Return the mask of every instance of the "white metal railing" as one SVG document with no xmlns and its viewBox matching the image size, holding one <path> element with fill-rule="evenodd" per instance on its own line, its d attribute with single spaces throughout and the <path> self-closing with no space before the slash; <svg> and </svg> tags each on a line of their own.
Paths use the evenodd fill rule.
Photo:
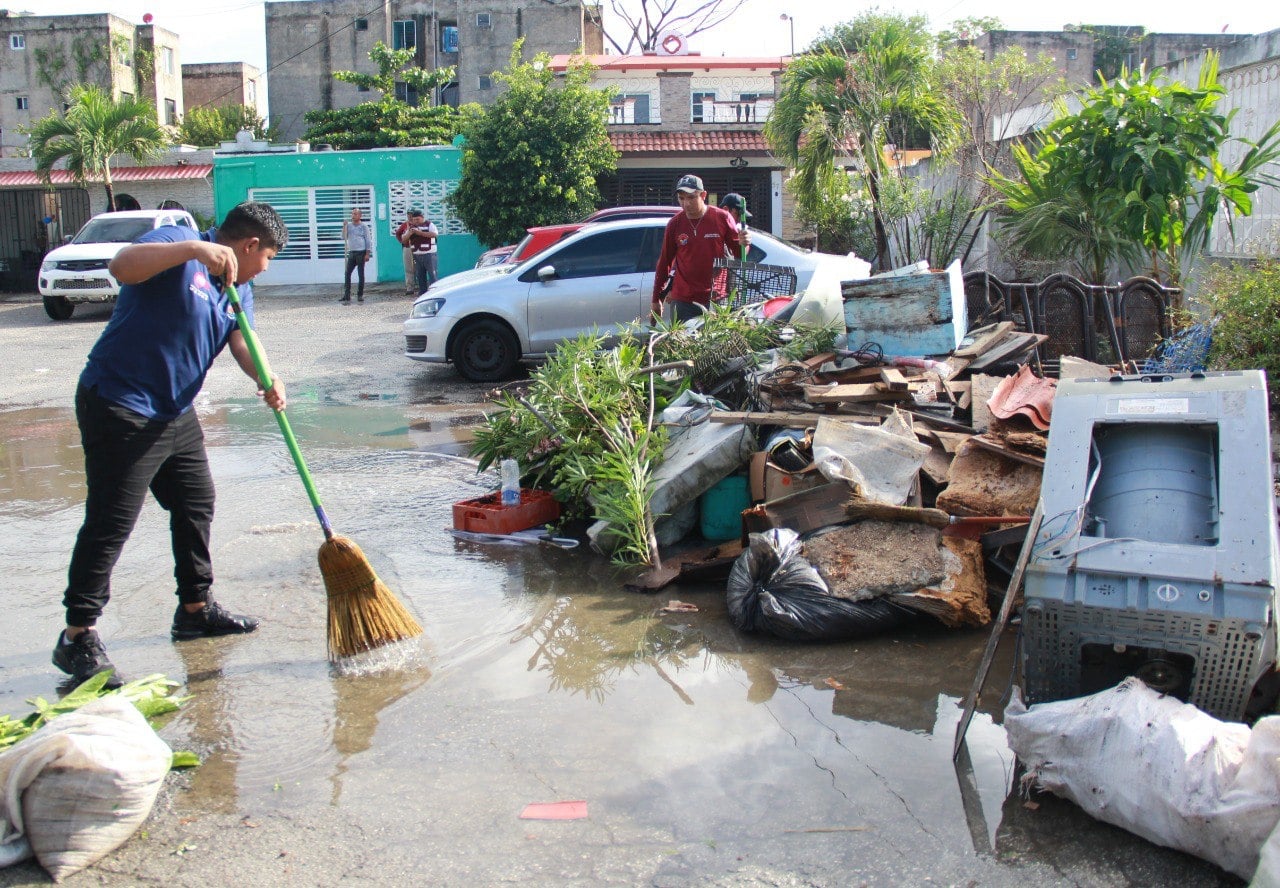
<svg viewBox="0 0 1280 888">
<path fill-rule="evenodd" d="M 732 124 L 762 124 L 767 121 L 773 110 L 775 102 L 774 97 L 760 97 L 762 98 L 731 100 L 714 100 L 702 99 L 692 103 L 691 122 L 696 123 Z"/>
</svg>

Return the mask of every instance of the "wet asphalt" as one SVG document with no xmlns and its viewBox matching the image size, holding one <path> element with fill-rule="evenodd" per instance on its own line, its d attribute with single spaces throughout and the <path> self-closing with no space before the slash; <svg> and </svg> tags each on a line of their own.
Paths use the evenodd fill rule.
<svg viewBox="0 0 1280 888">
<path fill-rule="evenodd" d="M 470 430 L 484 410 L 485 387 L 403 358 L 400 328 L 410 301 L 391 289 L 374 288 L 363 305 L 339 306 L 336 288 L 261 289 L 257 329 L 290 396 L 289 415 L 335 527 L 359 542 L 381 577 L 422 622 L 425 634 L 361 669 L 336 670 L 324 659 L 325 598 L 314 558 L 321 536 L 272 418 L 229 357 L 220 358 L 198 401 L 219 496 L 214 531 L 216 594 L 227 606 L 263 617 L 262 629 L 249 636 L 175 644 L 168 639 L 172 583 L 164 514 L 150 503 L 113 576 L 113 598 L 99 629 L 116 664 L 131 677 L 158 671 L 180 682 L 192 698 L 159 729 L 171 747 L 199 752 L 202 767 L 170 776 L 149 820 L 132 840 L 67 885 L 644 885 L 665 886 L 1034 885 L 1112 886 L 1240 884 L 1213 867 L 1092 820 L 1051 796 L 1024 801 L 997 714 L 1010 670 L 1012 637 L 1004 644 L 960 767 L 950 762 L 951 737 L 987 634 L 925 627 L 854 643 L 799 645 L 739 634 L 728 622 L 720 586 L 674 587 L 652 597 L 625 592 L 615 571 L 583 549 L 505 548 L 457 541 L 448 534 L 452 504 L 493 489 L 464 457 Z M 72 404 L 76 375 L 110 309 L 81 307 L 69 322 L 50 321 L 37 300 L 0 300 L 0 571 L 0 713 L 25 714 L 27 697 L 54 695 L 59 677 L 47 658 L 61 622 L 60 591 L 85 495 Z M 585 801 L 587 817 L 567 822 L 520 819 L 529 803 Z M 43 871 L 29 863 L 0 871 L 0 886 L 48 884 Z M 660 611 L 672 597 L 697 605 L 695 613 Z"/>
</svg>

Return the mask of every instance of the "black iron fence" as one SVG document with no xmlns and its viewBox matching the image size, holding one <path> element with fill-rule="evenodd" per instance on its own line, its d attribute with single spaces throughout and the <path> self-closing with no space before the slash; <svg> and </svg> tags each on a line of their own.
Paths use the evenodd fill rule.
<svg viewBox="0 0 1280 888">
<path fill-rule="evenodd" d="M 73 235 L 91 215 L 88 194 L 83 188 L 60 187 L 53 189 L 36 188 L 24 189 L 0 189 L 0 292 L 36 292 L 38 271 L 45 253 L 61 244 L 48 242 L 50 229 L 44 221 L 47 217 L 61 219 L 61 232 Z"/>
<path fill-rule="evenodd" d="M 1040 282 L 1004 282 L 986 272 L 972 272 L 963 276 L 970 330 L 999 321 L 1012 321 L 1021 330 L 1047 335 L 1048 339 L 1040 348 L 1041 361 L 1055 367 L 1062 355 L 1071 355 L 1104 364 L 1118 364 L 1147 357 L 1161 340 L 1171 334 L 1171 308 L 1181 289 L 1164 286 L 1152 278 L 1136 277 L 1115 285 L 1092 285 L 1066 274 L 1054 274 Z"/>
</svg>

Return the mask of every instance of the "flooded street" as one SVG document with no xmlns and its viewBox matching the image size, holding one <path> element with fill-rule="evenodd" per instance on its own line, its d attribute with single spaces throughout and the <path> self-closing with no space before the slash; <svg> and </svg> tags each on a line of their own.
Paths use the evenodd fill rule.
<svg viewBox="0 0 1280 888">
<path fill-rule="evenodd" d="M 126 846 L 66 884 L 262 885 L 835 886 L 874 885 L 1239 885 L 1239 881 L 1193 858 L 1153 846 L 1044 795 L 1028 808 L 1014 788 L 1014 760 L 991 713 L 1011 671 L 1013 635 L 1003 644 L 961 768 L 950 761 L 953 732 L 988 633 L 923 630 L 856 642 L 803 645 L 739 634 L 727 620 L 723 586 L 679 586 L 651 597 L 625 592 L 611 566 L 585 548 L 502 547 L 458 541 L 450 535 L 452 503 L 495 488 L 464 456 L 486 388 L 461 382 L 452 370 L 404 360 L 400 329 L 409 301 L 375 293 L 364 306 L 338 307 L 334 294 L 258 294 L 259 335 L 289 393 L 289 417 L 334 528 L 358 542 L 380 576 L 425 627 L 424 637 L 385 654 L 381 668 L 338 672 L 325 660 L 325 594 L 315 557 L 323 538 L 274 420 L 229 357 L 222 356 L 198 402 L 218 494 L 213 543 L 217 598 L 231 609 L 263 618 L 253 635 L 173 643 L 168 630 L 175 602 L 166 515 L 150 501 L 113 575 L 112 599 L 98 628 L 112 659 L 128 679 L 163 672 L 192 697 L 159 731 L 170 746 L 199 753 L 200 768 L 171 776 L 150 821 Z M 49 321 L 38 303 L 0 303 L 0 601 L 0 714 L 25 714 L 27 697 L 54 695 L 60 675 L 48 660 L 61 624 L 67 559 L 84 510 L 82 461 L 72 405 L 76 376 L 109 311 L 86 308 L 65 324 Z M 585 800 L 587 819 L 559 822 L 518 819 L 527 803 Z M 0 886 L 49 883 L 42 870 L 30 863 L 0 871 Z M 673 597 L 697 605 L 697 613 L 659 613 Z"/>
</svg>

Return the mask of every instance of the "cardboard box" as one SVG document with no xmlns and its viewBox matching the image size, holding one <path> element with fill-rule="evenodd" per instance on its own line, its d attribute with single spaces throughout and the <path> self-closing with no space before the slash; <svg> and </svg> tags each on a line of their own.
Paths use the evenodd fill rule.
<svg viewBox="0 0 1280 888">
<path fill-rule="evenodd" d="M 768 462 L 766 452 L 756 452 L 752 457 L 749 468 L 750 495 L 753 502 L 770 501 L 828 483 L 828 479 L 813 465 L 800 472 L 789 473 Z"/>
</svg>

